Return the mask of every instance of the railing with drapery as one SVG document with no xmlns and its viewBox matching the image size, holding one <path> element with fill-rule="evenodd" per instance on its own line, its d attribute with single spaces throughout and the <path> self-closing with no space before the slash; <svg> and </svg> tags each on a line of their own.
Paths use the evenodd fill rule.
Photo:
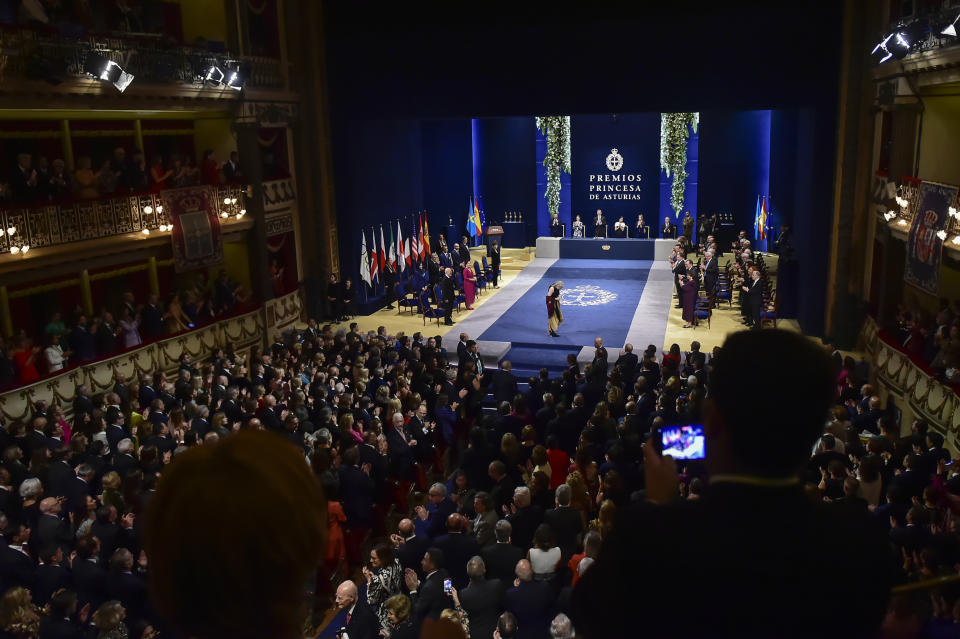
<svg viewBox="0 0 960 639">
<path fill-rule="evenodd" d="M 876 374 L 876 381 L 888 394 L 888 402 L 892 399 L 903 412 L 901 423 L 907 423 L 914 418 L 925 420 L 935 430 L 944 435 L 948 447 L 955 451 L 960 451 L 960 395 L 957 391 L 957 386 L 938 381 L 923 362 L 914 361 L 896 342 L 885 337 L 873 317 L 867 317 L 862 332 L 862 337 Z"/>
<path fill-rule="evenodd" d="M 133 75 L 136 83 L 170 84 L 177 83 L 223 90 L 227 81 L 215 84 L 211 80 L 222 79 L 217 76 L 208 80 L 208 71 L 212 68 L 241 73 L 241 82 L 250 88 L 282 89 L 286 83 L 281 60 L 252 56 L 232 56 L 190 46 L 169 46 L 159 34 L 89 35 L 72 38 L 24 27 L 0 29 L 0 82 L 15 77 L 30 78 L 56 84 L 71 78 L 88 77 L 83 68 L 89 54 L 94 53 L 117 63 L 125 71 Z"/>
<path fill-rule="evenodd" d="M 25 247 L 31 249 L 129 234 L 169 230 L 170 221 L 164 213 L 162 196 L 158 193 L 146 193 L 135 195 L 45 204 L 9 205 L 0 209 L 0 253 L 19 252 Z M 241 186 L 217 186 L 216 210 L 221 219 L 236 217 L 244 210 L 244 192 Z"/>
<path fill-rule="evenodd" d="M 8 425 L 14 421 L 28 419 L 37 401 L 59 402 L 67 415 L 71 416 L 76 387 L 81 384 L 87 385 L 91 394 L 105 392 L 113 387 L 116 373 L 120 373 L 129 381 L 162 369 L 173 380 L 182 354 L 188 352 L 197 364 L 208 362 L 214 348 L 223 348 L 232 343 L 236 352 L 248 360 L 250 349 L 255 346 L 263 347 L 266 338 L 295 328 L 298 321 L 302 319 L 303 304 L 300 290 L 278 298 L 272 299 L 256 310 L 224 319 L 108 358 L 69 369 L 56 376 L 48 377 L 30 385 L 0 393 L 0 420 Z"/>
</svg>

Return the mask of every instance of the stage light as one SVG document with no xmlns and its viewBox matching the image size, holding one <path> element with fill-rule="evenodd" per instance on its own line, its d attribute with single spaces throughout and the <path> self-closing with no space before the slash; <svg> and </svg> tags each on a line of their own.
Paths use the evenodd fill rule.
<svg viewBox="0 0 960 639">
<path fill-rule="evenodd" d="M 122 67 L 117 63 L 97 53 L 88 54 L 84 64 L 84 70 L 88 75 L 101 80 L 109 82 L 114 85 L 116 89 L 122 93 L 132 83 L 134 76 L 124 71 Z"/>
<path fill-rule="evenodd" d="M 11 246 L 10 249 L 10 253 L 13 254 L 18 254 L 20 250 L 21 249 L 17 246 Z"/>
<path fill-rule="evenodd" d="M 144 213 L 148 215 L 152 214 L 153 212 L 153 207 L 149 205 L 147 205 L 144 209 Z"/>
<path fill-rule="evenodd" d="M 150 235 L 150 230 L 149 228 L 145 228 L 142 230 L 142 234 L 146 236 Z"/>
<path fill-rule="evenodd" d="M 224 76 L 224 72 L 216 66 L 214 65 L 208 69 L 204 79 L 205 82 L 209 82 L 215 86 L 220 86 L 223 82 Z"/>
<path fill-rule="evenodd" d="M 901 32 L 895 32 L 893 39 L 887 44 L 887 49 L 896 59 L 903 59 L 909 52 L 910 44 L 906 38 L 905 34 Z"/>
<path fill-rule="evenodd" d="M 942 241 L 946 240 L 947 234 L 945 230 L 939 230 L 936 235 Z"/>
<path fill-rule="evenodd" d="M 955 37 L 957 36 L 956 25 L 957 21 L 960 20 L 960 14 L 958 14 L 951 23 L 944 28 L 940 33 L 947 36 Z"/>
</svg>

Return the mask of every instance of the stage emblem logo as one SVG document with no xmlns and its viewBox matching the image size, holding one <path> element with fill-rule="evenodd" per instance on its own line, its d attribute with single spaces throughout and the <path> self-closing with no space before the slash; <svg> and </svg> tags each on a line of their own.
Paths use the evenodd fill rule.
<svg viewBox="0 0 960 639">
<path fill-rule="evenodd" d="M 581 285 L 571 288 L 561 290 L 561 300 L 563 304 L 571 306 L 589 306 L 604 305 L 616 300 L 618 296 L 616 293 L 593 285 Z"/>
<path fill-rule="evenodd" d="M 613 172 L 619 171 L 623 166 L 623 157 L 618 152 L 618 148 L 613 148 L 610 153 L 606 158 L 606 165 L 607 169 Z"/>
</svg>

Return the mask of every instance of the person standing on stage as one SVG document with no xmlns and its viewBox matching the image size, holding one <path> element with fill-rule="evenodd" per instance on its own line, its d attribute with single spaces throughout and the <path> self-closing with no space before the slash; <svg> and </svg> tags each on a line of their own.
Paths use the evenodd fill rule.
<svg viewBox="0 0 960 639">
<path fill-rule="evenodd" d="M 674 275 L 675 279 L 677 299 L 677 303 L 676 308 L 682 308 L 682 303 L 681 282 L 678 276 L 683 275 L 687 275 L 687 271 L 685 261 L 680 248 L 676 246 L 670 259 L 671 263 L 671 269 Z"/>
<path fill-rule="evenodd" d="M 443 304 L 445 310 L 444 321 L 445 325 L 453 325 L 452 316 L 452 312 L 455 302 L 455 288 L 453 276 L 453 268 L 447 267 L 444 272 L 444 276 L 441 283 L 441 289 Z"/>
<path fill-rule="evenodd" d="M 686 211 L 681 223 L 683 231 L 683 235 L 687 238 L 689 246 L 694 244 L 694 220 L 689 211 Z"/>
<path fill-rule="evenodd" d="M 647 227 L 642 213 L 638 214 L 638 218 L 635 227 L 635 237 L 640 238 L 649 238 L 649 230 Z"/>
<path fill-rule="evenodd" d="M 395 297 L 395 281 L 396 283 L 395 271 L 391 262 L 387 260 L 383 271 L 385 294 L 386 308 L 391 310 L 394 308 L 393 304 Z"/>
<path fill-rule="evenodd" d="M 601 209 L 598 209 L 596 217 L 594 221 L 594 238 L 607 237 L 606 220 Z"/>
<path fill-rule="evenodd" d="M 572 237 L 577 238 L 583 238 L 585 231 L 584 224 L 581 220 L 580 215 L 576 215 L 572 227 Z"/>
<path fill-rule="evenodd" d="M 763 299 L 763 286 L 760 276 L 760 270 L 755 268 L 750 271 L 751 279 L 746 282 L 742 289 L 745 293 L 742 297 L 743 302 L 747 310 L 747 325 L 758 331 L 761 327 L 761 318 Z"/>
<path fill-rule="evenodd" d="M 669 217 L 664 217 L 664 223 L 661 230 L 661 238 L 665 239 L 669 238 L 676 239 L 677 235 L 676 230 L 677 232 L 676 226 L 672 222 Z"/>
<path fill-rule="evenodd" d="M 559 302 L 561 291 L 564 285 L 563 281 L 557 281 L 549 287 L 546 297 L 546 302 L 548 317 L 548 334 L 553 337 L 558 337 L 557 329 L 563 321 L 563 317 Z"/>
<path fill-rule="evenodd" d="M 492 279 L 491 281 L 494 288 L 499 288 L 498 281 L 501 259 L 500 247 L 498 242 L 494 241 L 491 248 L 490 261 L 490 267 Z"/>
<path fill-rule="evenodd" d="M 466 309 L 469 310 L 473 310 L 473 303 L 475 299 L 476 287 L 477 280 L 471 264 L 468 261 L 464 266 L 462 273 L 463 281 L 463 286 Z"/>
<path fill-rule="evenodd" d="M 699 287 L 699 281 L 697 272 L 690 260 L 685 260 L 687 275 L 677 275 L 682 308 L 682 317 L 685 323 L 683 327 L 688 328 L 692 327 L 695 322 L 695 317 L 694 317 L 697 295 Z"/>
<path fill-rule="evenodd" d="M 557 213 L 553 213 L 551 217 L 550 229 L 552 237 L 563 237 L 564 234 L 562 225 L 560 221 Z"/>
<path fill-rule="evenodd" d="M 715 288 L 719 275 L 719 268 L 716 259 L 712 250 L 707 250 L 704 254 L 704 277 L 705 291 L 708 297 L 715 292 Z"/>
</svg>

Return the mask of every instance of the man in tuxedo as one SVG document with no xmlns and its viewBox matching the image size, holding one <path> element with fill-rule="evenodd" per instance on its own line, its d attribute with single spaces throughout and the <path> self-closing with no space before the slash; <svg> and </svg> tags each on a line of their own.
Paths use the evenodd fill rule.
<svg viewBox="0 0 960 639">
<path fill-rule="evenodd" d="M 22 203 L 32 202 L 38 198 L 38 175 L 36 170 L 32 166 L 32 156 L 28 153 L 19 153 L 16 157 L 17 167 L 10 173 L 10 189 L 12 198 L 15 202 Z"/>
<path fill-rule="evenodd" d="M 687 275 L 686 260 L 678 258 L 672 267 L 677 298 L 677 303 L 676 308 L 682 308 L 682 297 L 681 282 L 686 280 L 682 276 Z"/>
<path fill-rule="evenodd" d="M 504 597 L 504 607 L 517 617 L 517 639 L 542 639 L 548 636 L 552 610 L 555 598 L 550 583 L 546 581 L 535 581 L 529 560 L 523 558 L 516 564 L 514 587 L 508 590 Z"/>
<path fill-rule="evenodd" d="M 558 216 L 555 212 L 551 217 L 550 228 L 550 232 L 552 237 L 563 237 L 563 226 Z"/>
<path fill-rule="evenodd" d="M 425 577 L 422 582 L 414 571 L 408 568 L 404 573 L 404 580 L 413 604 L 413 613 L 415 621 L 415 626 L 420 627 L 426 618 L 437 620 L 444 609 L 453 607 L 452 599 L 444 587 L 444 581 L 449 578 L 448 572 L 443 568 L 445 559 L 442 551 L 435 547 L 430 547 L 425 553 L 421 562 L 421 568 Z"/>
<path fill-rule="evenodd" d="M 228 161 L 223 164 L 222 169 L 226 183 L 229 184 L 236 184 L 241 182 L 245 178 L 239 164 L 239 157 L 237 151 L 231 151 Z"/>
<path fill-rule="evenodd" d="M 750 273 L 751 278 L 742 289 L 744 291 L 743 300 L 745 306 L 747 310 L 747 319 L 746 324 L 756 330 L 761 329 L 761 317 L 763 301 L 763 286 L 758 269 L 753 269 Z"/>
<path fill-rule="evenodd" d="M 414 523 L 418 533 L 433 539 L 442 534 L 446 526 L 447 518 L 456 511 L 456 505 L 448 498 L 446 486 L 438 481 L 430 487 L 428 493 L 428 507 L 416 506 L 417 519 Z"/>
<path fill-rule="evenodd" d="M 143 565 L 138 566 L 131 551 L 125 547 L 120 547 L 112 553 L 109 563 L 109 570 L 106 581 L 106 588 L 108 596 L 121 602 L 126 610 L 127 617 L 133 623 L 146 619 L 148 605 L 147 594 L 147 585 L 142 571 Z"/>
<path fill-rule="evenodd" d="M 459 254 L 458 259 L 460 263 L 466 265 L 471 263 L 471 255 L 469 245 L 470 240 L 467 236 L 463 236 L 461 242 L 459 246 Z"/>
<path fill-rule="evenodd" d="M 53 546 L 63 549 L 65 556 L 73 550 L 73 537 L 69 520 L 61 518 L 62 505 L 66 498 L 47 497 L 41 500 L 39 509 L 41 514 L 37 521 L 36 540 L 36 548 L 43 548 Z"/>
<path fill-rule="evenodd" d="M 499 243 L 495 241 L 492 244 L 490 251 L 490 263 L 489 263 L 491 274 L 491 282 L 494 288 L 499 288 L 498 282 L 501 260 L 501 252 Z"/>
<path fill-rule="evenodd" d="M 496 543 L 483 548 L 480 553 L 486 567 L 488 578 L 501 580 L 505 585 L 513 580 L 516 563 L 526 556 L 526 551 L 513 544 L 511 540 L 512 527 L 509 521 L 502 519 L 495 524 Z"/>
<path fill-rule="evenodd" d="M 665 217 L 664 222 L 661 228 L 661 238 L 666 239 L 668 238 L 675 239 L 677 238 L 677 228 L 669 217 Z"/>
<path fill-rule="evenodd" d="M 424 535 L 417 534 L 412 520 L 405 518 L 398 523 L 398 533 L 391 535 L 391 540 L 395 548 L 395 555 L 404 569 L 410 569 L 419 570 L 421 560 L 430 544 L 429 538 Z"/>
<path fill-rule="evenodd" d="M 712 251 L 709 250 L 704 253 L 704 263 L 703 268 L 705 289 L 708 294 L 714 291 L 719 275 L 719 269 L 716 257 Z"/>
<path fill-rule="evenodd" d="M 346 618 L 344 628 L 350 639 L 379 639 L 380 625 L 376 615 L 365 602 L 359 602 L 357 586 L 351 580 L 346 580 L 339 585 L 336 591 L 335 600 L 337 607 L 346 611 Z"/>
<path fill-rule="evenodd" d="M 606 222 L 605 216 L 603 214 L 601 209 L 598 209 L 594 220 L 594 238 L 603 238 L 607 237 Z"/>
<path fill-rule="evenodd" d="M 570 507 L 572 493 L 571 486 L 562 483 L 555 491 L 555 509 L 547 510 L 544 516 L 544 522 L 550 526 L 555 536 L 557 544 L 561 549 L 564 561 L 568 560 L 577 549 L 583 529 L 583 521 L 579 511 Z"/>
<path fill-rule="evenodd" d="M 511 362 L 506 360 L 501 363 L 501 368 L 491 371 L 491 388 L 496 404 L 506 401 L 511 403 L 518 393 L 518 386 L 517 379 L 512 373 L 512 366 Z"/>
<path fill-rule="evenodd" d="M 731 333 L 713 361 L 712 391 L 704 406 L 705 466 L 711 481 L 699 500 L 679 500 L 676 464 L 670 457 L 660 457 L 648 443 L 643 449 L 647 501 L 618 513 L 618 524 L 604 540 L 600 555 L 574 588 L 571 613 L 577 633 L 588 639 L 634 635 L 638 619 L 644 619 L 644 637 L 710 636 L 843 638 L 878 634 L 887 606 L 896 566 L 890 565 L 888 540 L 867 511 L 808 499 L 799 478 L 835 397 L 835 376 L 828 354 L 803 335 L 775 329 Z M 698 587 L 712 595 L 699 599 L 697 614 L 690 614 L 689 602 L 678 596 L 694 573 L 700 575 Z M 845 575 L 839 582 L 824 579 L 824 575 Z M 843 535 L 821 535 L 822 530 L 843 531 Z M 676 553 L 653 550 L 668 547 L 684 550 Z M 790 579 L 769 579 L 770 574 L 790 575 Z M 751 381 L 746 397 L 742 389 L 745 378 Z M 771 428 L 770 415 L 776 415 L 776 428 Z"/>
<path fill-rule="evenodd" d="M 638 357 L 633 352 L 633 344 L 627 343 L 624 348 L 614 366 L 621 370 L 621 379 L 626 383 L 632 385 L 636 377 L 636 370 L 638 362 Z"/>
<path fill-rule="evenodd" d="M 489 494 L 485 492 L 477 492 L 474 497 L 473 509 L 476 515 L 471 525 L 472 534 L 481 548 L 495 542 L 494 528 L 498 520 L 498 515 L 494 509 L 493 502 Z"/>
<path fill-rule="evenodd" d="M 460 333 L 457 345 L 458 367 L 462 367 L 464 362 L 470 359 L 467 344 L 469 340 L 469 335 L 466 333 Z"/>
<path fill-rule="evenodd" d="M 442 301 L 444 309 L 444 321 L 445 325 L 449 326 L 453 325 L 452 317 L 452 313 L 455 302 L 455 285 L 453 277 L 453 269 L 449 267 L 444 270 L 444 275 L 441 281 L 441 287 Z"/>
<path fill-rule="evenodd" d="M 503 583 L 498 579 L 486 579 L 486 566 L 481 556 L 474 556 L 467 563 L 466 570 L 469 581 L 469 585 L 459 593 L 461 606 L 467 614 L 470 620 L 471 636 L 484 638 L 491 637 L 496 629 L 498 617 L 502 611 L 502 600 L 504 589 Z"/>
<path fill-rule="evenodd" d="M 79 639 L 84 636 L 81 627 L 90 613 L 89 608 L 78 615 L 78 594 L 70 590 L 62 590 L 50 599 L 49 606 L 49 614 L 41 619 L 39 627 L 39 636 L 45 639 Z M 73 616 L 77 616 L 77 624 L 73 620 Z"/>
<path fill-rule="evenodd" d="M 542 523 L 544 514 L 540 507 L 532 504 L 530 489 L 523 485 L 514 490 L 512 513 L 506 517 L 512 528 L 512 543 L 522 549 L 529 549 L 533 544 L 533 538 L 537 527 Z"/>
<path fill-rule="evenodd" d="M 33 590 L 36 584 L 36 565 L 26 550 L 30 536 L 30 528 L 13 522 L 8 522 L 8 526 L 4 533 L 6 545 L 0 549 L 0 581 L 5 589 L 20 586 Z"/>
<path fill-rule="evenodd" d="M 480 551 L 480 546 L 473 537 L 465 532 L 467 520 L 464 516 L 458 513 L 452 513 L 447 520 L 447 534 L 439 536 L 433 544 L 443 552 L 453 584 L 458 590 L 467 586 L 467 562 Z"/>
<path fill-rule="evenodd" d="M 94 610 L 106 600 L 106 571 L 99 562 L 100 540 L 92 535 L 77 540 L 75 549 L 76 554 L 71 563 L 71 570 L 73 581 L 81 607 L 88 604 Z"/>
<path fill-rule="evenodd" d="M 41 546 L 38 554 L 40 561 L 37 571 L 37 581 L 34 593 L 34 600 L 38 605 L 43 606 L 49 602 L 53 593 L 61 589 L 71 587 L 71 578 L 69 572 L 62 565 L 65 554 L 62 548 L 54 544 Z"/>
<path fill-rule="evenodd" d="M 490 495 L 495 507 L 498 517 L 503 511 L 503 507 L 512 500 L 515 485 L 506 471 L 506 467 L 503 461 L 498 459 L 491 462 L 488 467 L 488 475 L 493 485 L 490 491 Z"/>
<path fill-rule="evenodd" d="M 326 289 L 327 313 L 327 317 L 331 318 L 336 322 L 342 314 L 342 287 L 335 273 L 330 273 Z"/>
</svg>

